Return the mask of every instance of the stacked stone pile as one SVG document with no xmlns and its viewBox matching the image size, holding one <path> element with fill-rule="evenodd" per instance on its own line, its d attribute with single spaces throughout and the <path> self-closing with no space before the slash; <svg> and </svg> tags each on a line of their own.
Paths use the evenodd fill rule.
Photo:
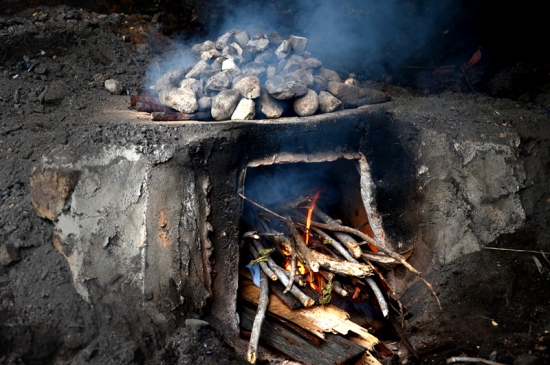
<svg viewBox="0 0 550 365">
<path fill-rule="evenodd" d="M 322 63 L 306 51 L 307 39 L 299 36 L 291 36 L 284 40 L 276 31 L 269 35 L 259 34 L 251 38 L 247 32 L 234 29 L 221 36 L 215 41 L 208 40 L 192 47 L 191 51 L 198 61 L 191 67 L 177 67 L 171 70 L 158 79 L 153 87 L 158 94 L 161 103 L 182 113 L 202 115 L 209 111 L 214 120 L 247 120 L 265 118 L 270 119 L 294 113 L 298 116 L 309 116 L 318 113 L 329 113 L 339 109 L 355 107 L 389 100 L 389 95 L 376 90 L 361 88 L 356 80 L 351 78 L 343 81 L 337 72 L 323 67 Z"/>
</svg>

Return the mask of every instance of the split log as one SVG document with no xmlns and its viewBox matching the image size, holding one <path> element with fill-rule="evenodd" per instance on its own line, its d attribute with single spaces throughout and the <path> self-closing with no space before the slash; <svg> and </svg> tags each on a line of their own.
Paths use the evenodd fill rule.
<svg viewBox="0 0 550 365">
<path fill-rule="evenodd" d="M 258 307 L 255 319 L 254 320 L 251 332 L 251 336 L 248 349 L 246 358 L 251 364 L 255 364 L 257 359 L 257 349 L 259 341 L 262 324 L 265 318 L 266 311 L 269 301 L 269 286 L 267 276 L 262 271 L 260 274 L 260 291 Z"/>
<path fill-rule="evenodd" d="M 294 360 L 307 365 L 330 365 L 351 363 L 365 353 L 365 348 L 337 335 L 327 334 L 326 341 L 320 344 L 313 343 L 305 339 L 292 330 L 287 326 L 268 317 L 264 323 L 261 334 L 262 340 Z M 254 316 L 254 311 L 244 305 L 240 313 L 242 329 L 250 330 Z"/>
<path fill-rule="evenodd" d="M 333 305 L 319 306 L 308 308 L 303 308 L 295 310 L 291 310 L 279 301 L 276 297 L 272 295 L 267 309 L 269 313 L 272 313 L 307 330 L 321 338 L 325 338 L 327 333 L 339 333 L 346 336 L 349 332 L 354 333 L 364 340 L 365 347 L 369 350 L 372 350 L 379 340 L 364 328 L 351 321 L 348 313 L 341 309 Z M 258 304 L 259 290 L 256 286 L 250 285 L 245 288 L 241 291 L 241 295 L 247 300 L 255 304 Z"/>
</svg>

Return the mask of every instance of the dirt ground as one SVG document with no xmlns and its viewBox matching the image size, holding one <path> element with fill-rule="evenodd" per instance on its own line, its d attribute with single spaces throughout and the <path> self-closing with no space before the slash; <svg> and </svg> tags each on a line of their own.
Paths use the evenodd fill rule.
<svg viewBox="0 0 550 365">
<path fill-rule="evenodd" d="M 31 8 L 16 14 L 0 15 L 0 240 L 3 264 L 0 268 L 0 364 L 71 364 L 78 363 L 129 364 L 245 364 L 211 329 L 205 328 L 196 333 L 182 324 L 169 339 L 158 339 L 144 332 L 143 342 L 157 344 L 145 355 L 127 333 L 115 331 L 116 324 L 101 328 L 100 323 L 110 323 L 109 313 L 89 305 L 75 292 L 67 262 L 52 246 L 52 224 L 36 216 L 29 197 L 29 177 L 32 166 L 55 147 L 61 145 L 79 146 L 84 138 L 99 144 L 121 145 L 154 143 L 163 138 L 153 127 L 135 126 L 135 122 L 148 118 L 145 114 L 128 113 L 129 94 L 146 85 L 146 69 L 160 57 L 173 51 L 179 45 L 168 37 L 163 23 L 151 15 L 98 14 L 79 8 L 59 6 Z M 440 296 L 444 303 L 465 303 L 433 316 L 433 302 L 426 299 L 426 314 L 416 313 L 408 321 L 408 330 L 418 347 L 426 349 L 423 362 L 441 364 L 450 356 L 479 356 L 510 364 L 544 364 L 550 362 L 550 317 L 549 264 L 543 261 L 543 270 L 539 272 L 530 255 L 495 253 L 484 251 L 463 258 L 445 268 L 446 277 L 429 278 L 445 289 Z M 407 69 L 390 84 L 378 84 L 392 94 L 392 102 L 410 113 L 435 113 L 442 119 L 475 118 L 475 109 L 458 117 L 450 104 L 468 104 L 475 108 L 513 111 L 508 121 L 520 135 L 528 180 L 538 184 L 550 178 L 549 146 L 550 82 L 547 66 L 516 63 L 497 71 L 482 63 L 479 69 L 454 70 L 450 73 Z M 524 249 L 550 249 L 548 194 L 544 189 L 526 189 L 521 193 L 528 219 L 525 229 L 515 235 L 499 238 L 497 243 L 506 248 L 509 242 L 521 242 Z M 104 80 L 113 78 L 123 83 L 123 95 L 113 95 L 104 88 Z M 448 125 L 430 125 L 437 130 L 453 134 Z M 539 154 L 538 163 L 527 158 L 536 150 Z M 479 278 L 479 267 L 488 267 Z M 414 78 L 415 84 L 403 84 Z M 440 346 L 427 353 L 436 343 Z M 480 133 L 473 130 L 460 133 Z M 483 308 L 474 314 L 473 308 Z"/>
</svg>

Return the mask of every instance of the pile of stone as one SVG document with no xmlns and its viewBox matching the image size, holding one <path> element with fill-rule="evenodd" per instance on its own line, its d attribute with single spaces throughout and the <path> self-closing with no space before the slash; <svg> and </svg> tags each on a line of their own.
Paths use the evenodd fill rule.
<svg viewBox="0 0 550 365">
<path fill-rule="evenodd" d="M 216 120 L 245 120 L 269 118 L 278 118 L 284 115 L 310 116 L 319 113 L 328 113 L 345 108 L 354 108 L 360 106 L 389 100 L 389 95 L 376 90 L 361 88 L 356 80 L 351 78 L 343 81 L 337 72 L 323 67 L 322 63 L 306 51 L 307 38 L 292 35 L 287 39 L 283 39 L 276 31 L 269 35 L 259 34 L 251 38 L 246 31 L 231 30 L 218 38 L 215 42 L 210 40 L 192 46 L 191 53 L 197 58 L 197 62 L 188 68 L 177 67 L 160 77 L 152 88 L 157 92 L 161 103 L 186 115 L 202 116 L 207 115 Z"/>
</svg>

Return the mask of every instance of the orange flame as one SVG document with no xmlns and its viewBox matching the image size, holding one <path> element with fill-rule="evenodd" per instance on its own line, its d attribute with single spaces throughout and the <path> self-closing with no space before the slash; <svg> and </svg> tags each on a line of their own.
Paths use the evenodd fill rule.
<svg viewBox="0 0 550 365">
<path fill-rule="evenodd" d="M 308 208 L 308 212 L 307 216 L 306 225 L 305 240 L 306 246 L 309 242 L 309 234 L 311 222 L 312 214 L 316 204 L 318 198 L 321 192 L 320 190 L 315 193 L 315 194 L 312 200 L 312 202 L 310 208 Z"/>
</svg>

